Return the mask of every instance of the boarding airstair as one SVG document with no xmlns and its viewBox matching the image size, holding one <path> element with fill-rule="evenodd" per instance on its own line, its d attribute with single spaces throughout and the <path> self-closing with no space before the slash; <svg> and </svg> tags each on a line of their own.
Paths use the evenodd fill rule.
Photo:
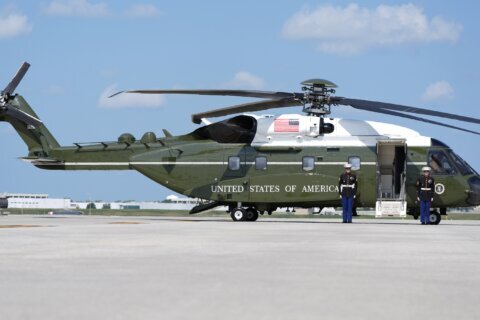
<svg viewBox="0 0 480 320">
<path fill-rule="evenodd" d="M 407 202 L 406 201 L 406 145 L 405 140 L 397 139 L 393 140 L 386 140 L 378 141 L 377 146 L 377 163 L 376 167 L 377 179 L 377 196 L 375 217 L 398 217 L 402 218 L 406 217 Z"/>
</svg>

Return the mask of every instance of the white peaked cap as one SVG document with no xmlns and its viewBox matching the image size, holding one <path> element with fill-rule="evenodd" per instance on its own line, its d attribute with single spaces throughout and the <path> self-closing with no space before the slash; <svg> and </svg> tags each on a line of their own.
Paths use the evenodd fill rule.
<svg viewBox="0 0 480 320">
<path fill-rule="evenodd" d="M 344 168 L 348 169 L 346 168 L 352 168 L 352 165 L 348 163 L 344 165 Z"/>
<path fill-rule="evenodd" d="M 431 171 L 431 168 L 427 166 L 426 166 L 422 168 L 422 171 Z"/>
</svg>

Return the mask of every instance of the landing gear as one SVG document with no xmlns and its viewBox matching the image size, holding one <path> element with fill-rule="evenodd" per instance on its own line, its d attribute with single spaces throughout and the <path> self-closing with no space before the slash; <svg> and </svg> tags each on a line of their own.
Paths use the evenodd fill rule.
<svg viewBox="0 0 480 320">
<path fill-rule="evenodd" d="M 420 216 L 420 208 L 418 207 L 411 209 L 407 212 L 407 214 L 412 216 L 414 218 L 412 219 L 418 220 Z"/>
<path fill-rule="evenodd" d="M 352 216 L 353 216 L 357 217 L 358 215 L 357 211 L 357 207 L 356 206 L 352 208 Z"/>
<path fill-rule="evenodd" d="M 245 221 L 255 221 L 257 220 L 259 216 L 259 212 L 254 208 L 249 208 L 246 210 L 246 214 Z"/>
<path fill-rule="evenodd" d="M 431 211 L 429 217 L 429 224 L 436 225 L 438 225 L 440 223 L 441 219 L 441 214 L 436 211 Z"/>
<path fill-rule="evenodd" d="M 239 221 L 245 221 L 246 215 L 246 210 L 243 208 L 236 208 L 231 211 L 231 216 L 232 220 L 236 222 Z"/>
<path fill-rule="evenodd" d="M 255 221 L 258 219 L 259 215 L 259 211 L 252 207 L 248 208 L 247 208 L 238 207 L 231 210 L 231 216 L 232 220 L 236 222 L 239 221 Z"/>
</svg>

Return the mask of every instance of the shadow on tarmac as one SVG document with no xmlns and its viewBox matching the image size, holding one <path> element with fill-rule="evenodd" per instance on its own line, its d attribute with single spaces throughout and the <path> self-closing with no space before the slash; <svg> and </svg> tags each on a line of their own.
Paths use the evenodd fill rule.
<svg viewBox="0 0 480 320">
<path fill-rule="evenodd" d="M 313 220 L 304 220 L 296 221 L 291 218 L 287 218 L 283 220 L 266 220 L 260 219 L 256 221 L 252 222 L 234 222 L 229 219 L 213 218 L 205 218 L 201 217 L 193 218 L 186 218 L 164 217 L 156 217 L 154 218 L 149 218 L 144 220 L 159 221 L 191 222 L 207 222 L 230 223 L 259 223 L 286 224 L 344 224 L 340 221 Z M 354 221 L 350 224 L 345 225 L 403 225 L 416 226 L 414 225 L 422 226 L 420 222 L 416 223 L 409 222 L 389 221 L 384 220 L 382 221 L 376 221 L 372 219 L 367 222 L 361 221 Z M 464 223 L 446 224 L 441 222 L 438 226 L 455 226 L 480 227 L 480 221 L 473 223 L 466 224 Z M 446 220 L 449 221 L 460 221 L 458 220 Z M 429 225 L 430 227 L 434 227 L 434 225 Z M 269 219 L 275 219 L 274 217 Z M 328 220 L 334 220 L 333 218 Z"/>
</svg>

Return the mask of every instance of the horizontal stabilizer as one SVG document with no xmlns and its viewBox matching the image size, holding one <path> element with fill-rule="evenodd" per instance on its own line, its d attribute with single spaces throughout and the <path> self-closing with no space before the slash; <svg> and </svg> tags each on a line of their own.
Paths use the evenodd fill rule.
<svg viewBox="0 0 480 320">
<path fill-rule="evenodd" d="M 52 164 L 58 164 L 62 162 L 56 159 L 50 158 L 31 157 L 22 157 L 21 160 L 28 162 L 34 165 L 38 165 L 47 164 L 47 165 Z"/>
</svg>

